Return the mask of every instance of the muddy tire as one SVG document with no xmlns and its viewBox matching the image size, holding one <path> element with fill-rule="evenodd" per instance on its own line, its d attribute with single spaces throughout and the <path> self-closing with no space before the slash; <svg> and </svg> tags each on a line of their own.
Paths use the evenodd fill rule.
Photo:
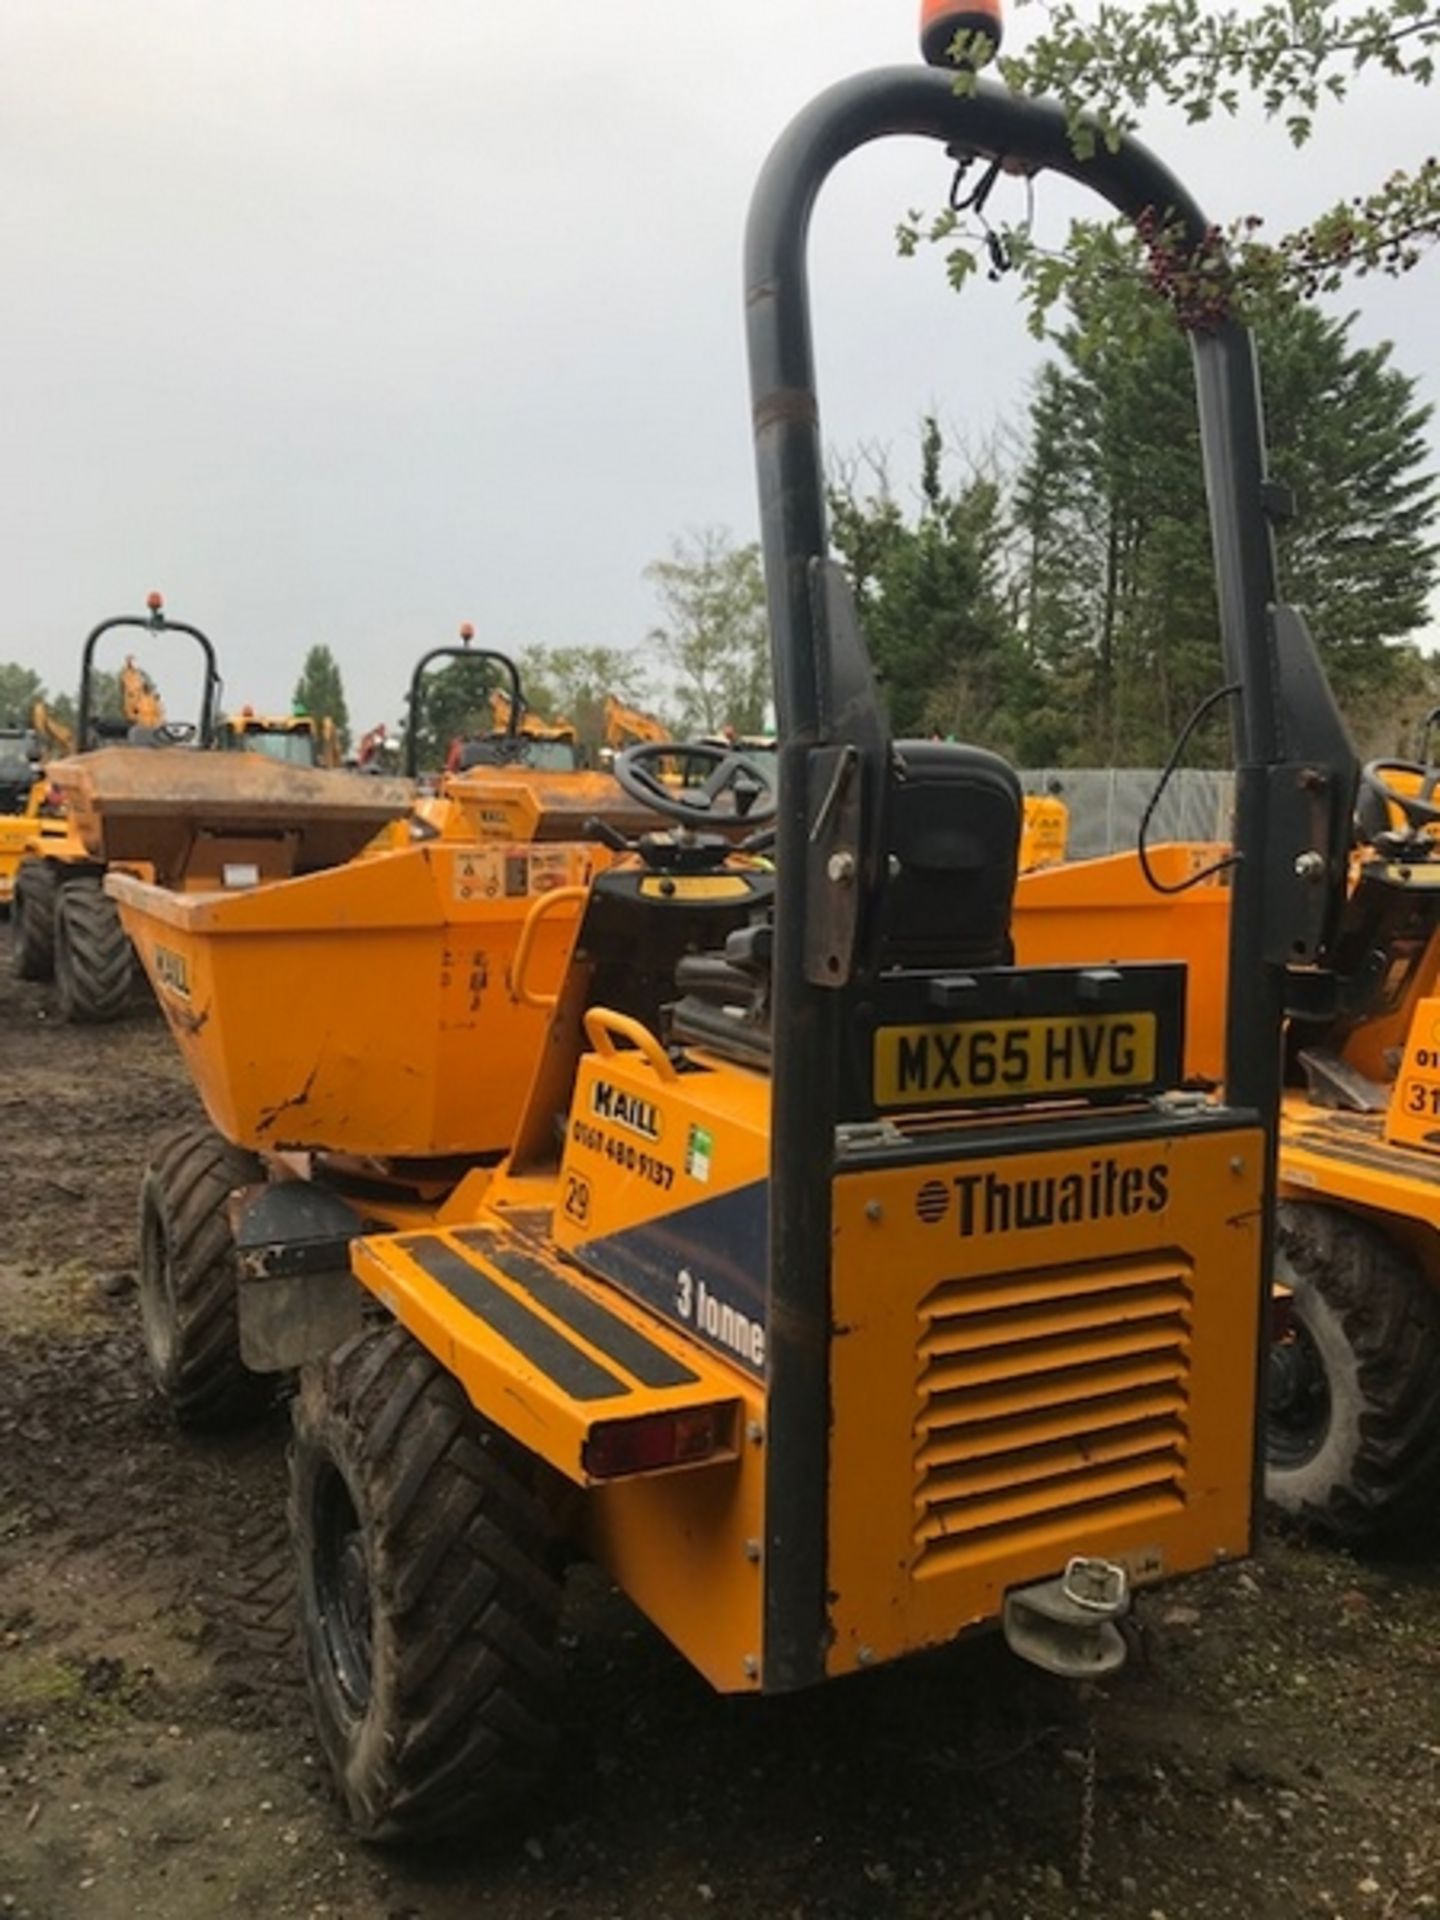
<svg viewBox="0 0 1440 1920">
<path fill-rule="evenodd" d="M 132 950 L 116 908 L 95 879 L 70 880 L 60 888 L 55 912 L 54 971 L 62 1019 L 75 1024 L 101 1024 L 116 1020 L 128 1004 L 133 978 Z"/>
<path fill-rule="evenodd" d="M 47 861 L 30 859 L 22 862 L 16 875 L 11 912 L 11 950 L 13 971 L 19 979 L 31 981 L 48 981 L 53 977 L 55 960 L 55 920 L 59 880 L 55 868 Z"/>
<path fill-rule="evenodd" d="M 1277 1509 L 1347 1545 L 1399 1541 L 1420 1528 L 1433 1538 L 1435 1503 L 1440 1494 L 1440 1300 L 1411 1258 L 1376 1227 L 1341 1210 L 1309 1203 L 1288 1203 L 1278 1209 L 1277 1260 L 1281 1277 L 1294 1289 L 1289 1335 L 1270 1349 L 1267 1421 L 1266 1495 Z"/>
<path fill-rule="evenodd" d="M 562 1584 L 543 1467 L 477 1415 L 457 1382 L 401 1328 L 367 1330 L 303 1372 L 294 1407 L 290 1510 L 307 1681 L 319 1734 L 354 1828 L 365 1839 L 396 1845 L 471 1836 L 521 1804 L 540 1782 L 554 1746 L 559 1670 L 555 1639 Z"/>
<path fill-rule="evenodd" d="M 181 1427 L 197 1432 L 231 1429 L 258 1417 L 273 1399 L 273 1381 L 248 1371 L 241 1360 L 237 1300 L 238 1271 L 227 1208 L 232 1192 L 264 1179 L 258 1158 L 229 1144 L 209 1126 L 189 1126 L 164 1141 L 144 1173 L 140 1199 L 140 1252 L 137 1287 L 144 1343 L 152 1377 Z"/>
</svg>

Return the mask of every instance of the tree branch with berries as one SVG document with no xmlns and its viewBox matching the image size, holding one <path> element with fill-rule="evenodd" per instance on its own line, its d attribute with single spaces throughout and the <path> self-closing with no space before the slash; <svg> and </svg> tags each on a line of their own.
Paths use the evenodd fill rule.
<svg viewBox="0 0 1440 1920">
<path fill-rule="evenodd" d="M 1138 7 L 1105 0 L 1093 8 L 1067 0 L 1018 0 L 1019 6 L 1043 6 L 1045 29 L 1020 52 L 997 54 L 982 34 L 963 35 L 954 46 L 957 91 L 974 87 L 976 68 L 993 55 L 993 70 L 1012 91 L 1055 98 L 1067 113 L 1074 152 L 1083 160 L 1104 143 L 1113 149 L 1153 102 L 1177 107 L 1193 125 L 1256 106 L 1298 147 L 1310 141 L 1320 115 L 1345 103 L 1366 73 L 1428 89 L 1440 49 L 1440 11 L 1432 0 L 1397 0 L 1359 7 L 1342 0 L 1265 0 L 1258 7 L 1205 7 L 1200 0 L 1146 0 Z M 1199 251 L 1185 250 L 1153 221 L 1144 235 L 1147 277 L 1188 326 L 1212 324 L 1219 315 L 1280 294 L 1309 299 L 1369 275 L 1401 276 L 1440 238 L 1440 164 L 1432 154 L 1388 173 L 1289 232 L 1270 237 L 1259 214 L 1251 212 L 1209 235 Z M 1078 275 L 1117 265 L 1109 249 L 1096 250 L 1091 223 L 1077 223 L 1063 247 L 1047 250 L 1034 243 L 1028 223 L 992 224 L 972 196 L 968 204 L 952 195 L 952 205 L 929 219 L 914 213 L 900 227 L 901 251 L 912 252 L 925 242 L 943 247 L 952 284 L 1015 267 L 1024 272 L 1034 332 L 1044 333 L 1050 311 Z"/>
</svg>

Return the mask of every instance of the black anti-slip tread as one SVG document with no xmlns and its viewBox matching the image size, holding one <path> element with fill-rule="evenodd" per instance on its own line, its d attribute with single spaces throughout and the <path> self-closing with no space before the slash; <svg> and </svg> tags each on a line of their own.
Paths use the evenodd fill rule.
<svg viewBox="0 0 1440 1920">
<path fill-rule="evenodd" d="M 437 1235 L 402 1236 L 396 1243 L 423 1270 L 573 1399 L 585 1402 L 628 1396 L 631 1386 L 597 1362 Z"/>
<path fill-rule="evenodd" d="M 468 1228 L 454 1232 L 455 1240 L 479 1253 L 548 1312 L 621 1367 L 644 1386 L 656 1389 L 694 1385 L 699 1375 L 639 1331 L 609 1311 L 602 1303 L 573 1285 L 541 1259 L 513 1245 L 507 1245 L 503 1237 L 485 1228 Z"/>
</svg>

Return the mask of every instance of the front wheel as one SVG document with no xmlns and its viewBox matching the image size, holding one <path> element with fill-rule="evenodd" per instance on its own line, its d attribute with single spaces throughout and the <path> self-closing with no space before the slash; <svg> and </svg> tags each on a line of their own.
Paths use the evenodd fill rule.
<svg viewBox="0 0 1440 1920">
<path fill-rule="evenodd" d="M 468 1836 L 516 1807 L 538 1786 L 553 1746 L 559 1675 L 555 1643 L 561 1586 L 542 1466 L 474 1411 L 458 1382 L 402 1328 L 391 1326 L 366 1331 L 303 1372 L 293 1411 L 291 1510 L 307 1681 L 321 1741 L 356 1832 L 375 1842 L 410 1843 Z"/>
<path fill-rule="evenodd" d="M 115 1021 L 124 1010 L 129 999 L 133 975 L 132 949 L 116 908 L 95 878 L 72 881 L 60 888 L 55 912 L 54 971 L 62 1019 L 77 1024 L 100 1024 Z"/>
<path fill-rule="evenodd" d="M 263 1180 L 262 1162 L 204 1125 L 192 1125 L 166 1138 L 146 1169 L 140 1195 L 140 1255 L 137 1286 L 144 1342 L 152 1376 L 180 1426 L 197 1432 L 233 1428 L 259 1416 L 273 1396 L 270 1382 L 245 1368 L 240 1351 L 237 1262 L 228 1209 L 233 1192 Z"/>
<path fill-rule="evenodd" d="M 47 860 L 27 859 L 21 863 L 16 876 L 12 901 L 11 930 L 12 969 L 18 978 L 29 981 L 48 981 L 53 977 L 55 960 L 55 924 L 58 884 L 56 869 Z"/>
<path fill-rule="evenodd" d="M 1340 1209 L 1309 1203 L 1286 1203 L 1278 1209 L 1277 1262 L 1280 1278 L 1292 1291 L 1290 1325 L 1269 1354 L 1266 1443 L 1268 1500 L 1281 1511 L 1351 1546 L 1396 1537 L 1413 1524 L 1434 1530 L 1433 1513 L 1440 1490 L 1440 1300 L 1412 1259 L 1377 1227 Z"/>
</svg>

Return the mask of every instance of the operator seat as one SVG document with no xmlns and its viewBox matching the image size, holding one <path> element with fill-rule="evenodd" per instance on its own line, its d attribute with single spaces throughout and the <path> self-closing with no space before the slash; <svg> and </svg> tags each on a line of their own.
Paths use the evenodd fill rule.
<svg viewBox="0 0 1440 1920">
<path fill-rule="evenodd" d="M 949 742 L 905 741 L 892 747 L 878 825 L 885 876 L 872 950 L 879 969 L 989 968 L 1014 964 L 1011 919 L 1023 820 L 1023 798 L 1018 776 L 1002 758 L 984 749 Z M 769 1057 L 772 929 L 768 919 L 730 933 L 722 953 L 687 954 L 676 967 L 677 1001 L 671 1012 L 674 1037 L 710 1046 L 753 1066 Z"/>
<path fill-rule="evenodd" d="M 905 741 L 894 746 L 881 809 L 882 850 L 887 866 L 877 931 L 876 959 L 882 969 L 986 968 L 1013 963 L 1010 927 L 1023 821 L 1023 798 L 1018 776 L 1001 757 L 984 749 L 950 742 Z"/>
</svg>

